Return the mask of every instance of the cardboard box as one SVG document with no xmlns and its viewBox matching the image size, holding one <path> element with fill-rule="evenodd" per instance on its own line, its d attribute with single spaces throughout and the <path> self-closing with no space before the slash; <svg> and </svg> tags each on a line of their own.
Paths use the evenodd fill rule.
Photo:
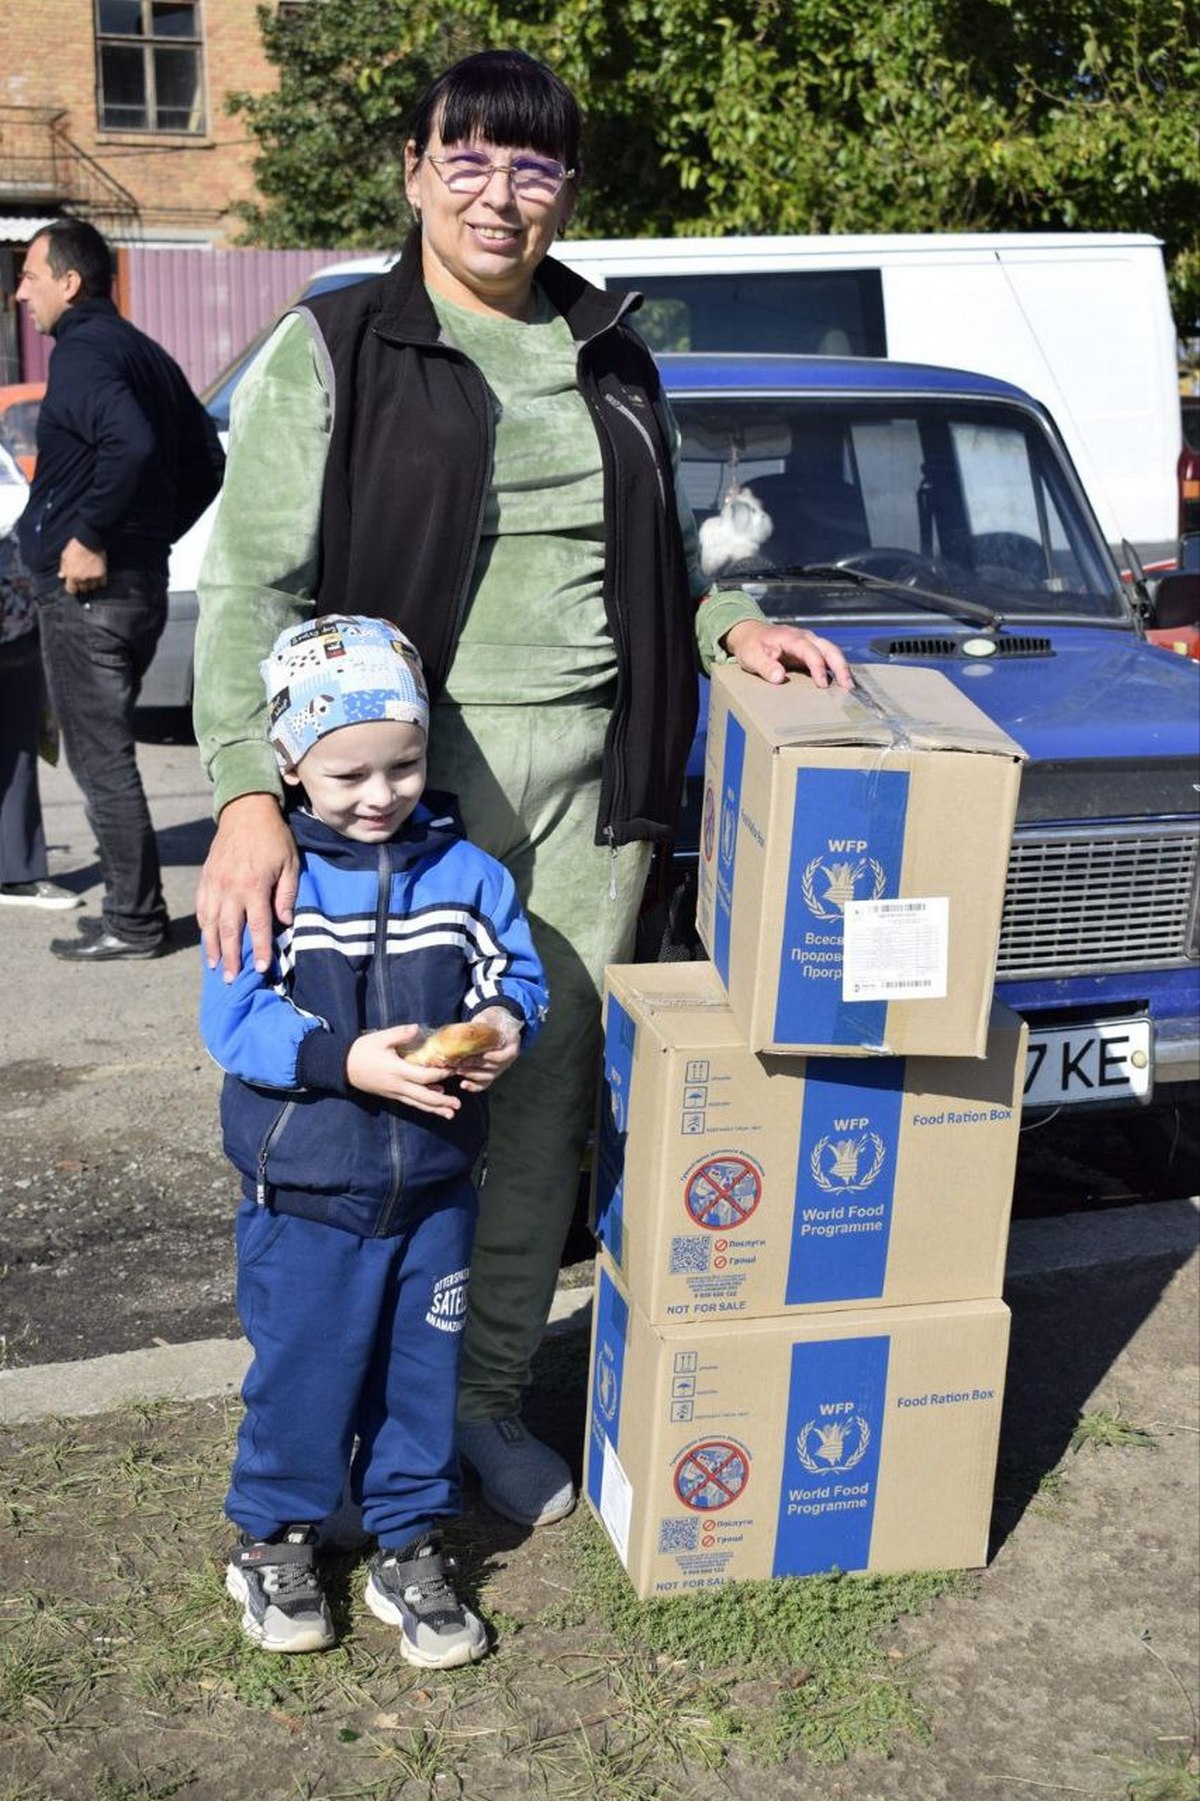
<svg viewBox="0 0 1200 1801">
<path fill-rule="evenodd" d="M 843 1571 L 893 1572 L 980 1566 L 986 1559 L 1009 1328 L 1009 1312 L 1001 1301 L 974 1301 L 719 1325 L 654 1327 L 628 1298 L 603 1253 L 597 1271 L 584 1488 L 641 1598 L 704 1589 L 732 1580 Z"/>
<path fill-rule="evenodd" d="M 713 670 L 699 864 L 697 925 L 752 1049 L 811 1053 L 982 1056 L 985 1043 L 1009 852 L 1024 753 L 941 673 L 917 667 L 857 669 L 857 690 L 819 689 L 799 675 L 777 687 L 726 666 Z"/>
<path fill-rule="evenodd" d="M 606 973 L 604 1070 L 593 1164 L 592 1226 L 650 1322 L 754 1318 L 824 1308 L 997 1297 L 1002 1287 L 1020 1118 L 1026 1035 L 1025 1023 L 1001 1004 L 994 1007 L 986 1058 L 804 1058 L 754 1054 L 748 1048 L 711 963 L 611 966 Z"/>
</svg>

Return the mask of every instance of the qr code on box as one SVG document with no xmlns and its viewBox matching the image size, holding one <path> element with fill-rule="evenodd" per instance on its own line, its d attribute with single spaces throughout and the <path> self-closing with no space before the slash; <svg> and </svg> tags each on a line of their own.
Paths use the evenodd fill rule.
<svg viewBox="0 0 1200 1801">
<path fill-rule="evenodd" d="M 704 1273 L 709 1269 L 710 1247 L 708 1241 L 698 1236 L 673 1237 L 670 1249 L 669 1268 L 671 1275 Z"/>
<path fill-rule="evenodd" d="M 694 1551 L 698 1548 L 699 1521 L 695 1519 L 678 1520 L 660 1519 L 658 1553 L 670 1553 Z"/>
</svg>

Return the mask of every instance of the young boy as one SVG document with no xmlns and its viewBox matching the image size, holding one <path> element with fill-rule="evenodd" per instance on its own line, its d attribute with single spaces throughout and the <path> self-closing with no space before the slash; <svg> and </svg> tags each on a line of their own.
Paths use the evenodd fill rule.
<svg viewBox="0 0 1200 1801">
<path fill-rule="evenodd" d="M 340 1506 L 347 1467 L 366 1528 L 378 1541 L 365 1592 L 372 1612 L 400 1628 L 402 1656 L 420 1667 L 449 1667 L 480 1659 L 488 1648 L 482 1621 L 456 1597 L 437 1527 L 459 1512 L 459 1474 L 454 1447 L 457 1370 L 477 1201 L 473 1175 L 486 1135 L 485 1091 L 537 1029 L 547 1004 L 542 972 L 509 873 L 468 842 L 443 796 L 423 797 L 429 706 L 417 652 L 395 626 L 383 620 L 331 615 L 282 633 L 263 669 L 270 706 L 270 733 L 285 783 L 303 795 L 291 818 L 302 863 L 292 927 L 277 927 L 273 967 L 255 971 L 248 940 L 239 976 L 206 971 L 200 1018 L 206 1045 L 226 1073 L 221 1109 L 226 1152 L 244 1179 L 236 1230 L 239 1313 L 253 1352 L 226 1511 L 240 1531 L 225 1576 L 248 1635 L 265 1650 L 297 1652 L 327 1648 L 335 1636 L 316 1560 L 316 1525 Z M 431 1029 L 464 1019 L 494 1028 L 495 1045 L 448 1071 L 407 1060 Z"/>
</svg>

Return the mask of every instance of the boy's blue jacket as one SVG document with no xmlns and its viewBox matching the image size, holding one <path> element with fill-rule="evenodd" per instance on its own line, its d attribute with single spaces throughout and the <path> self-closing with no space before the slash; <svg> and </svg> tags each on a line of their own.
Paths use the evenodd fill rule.
<svg viewBox="0 0 1200 1801">
<path fill-rule="evenodd" d="M 350 1045 L 362 1032 L 413 1022 L 432 1028 L 501 1005 L 522 1021 L 526 1044 L 538 1029 L 547 1001 L 543 975 L 511 877 L 501 864 L 465 840 L 452 802 L 428 792 L 400 833 L 384 844 L 365 844 L 344 838 L 304 810 L 291 820 L 302 858 L 293 926 L 277 928 L 272 968 L 257 974 L 246 933 L 241 972 L 232 984 L 205 970 L 200 1026 L 209 1052 L 227 1073 L 220 1104 L 226 1152 L 261 1203 L 369 1236 L 393 1235 L 437 1200 L 437 1191 L 469 1176 L 484 1143 L 487 1104 L 482 1096 L 465 1094 L 454 1120 L 446 1120 L 349 1088 L 344 1071 Z"/>
</svg>

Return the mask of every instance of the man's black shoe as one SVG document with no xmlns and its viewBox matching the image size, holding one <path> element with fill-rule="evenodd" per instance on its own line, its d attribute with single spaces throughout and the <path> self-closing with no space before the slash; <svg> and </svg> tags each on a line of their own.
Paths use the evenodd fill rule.
<svg viewBox="0 0 1200 1801">
<path fill-rule="evenodd" d="M 147 960 L 161 956 L 167 947 L 166 937 L 147 942 L 127 941 L 104 929 L 91 935 L 81 935 L 74 939 L 51 939 L 50 951 L 61 959 L 78 962 L 91 963 L 122 959 L 131 960 Z"/>
</svg>

